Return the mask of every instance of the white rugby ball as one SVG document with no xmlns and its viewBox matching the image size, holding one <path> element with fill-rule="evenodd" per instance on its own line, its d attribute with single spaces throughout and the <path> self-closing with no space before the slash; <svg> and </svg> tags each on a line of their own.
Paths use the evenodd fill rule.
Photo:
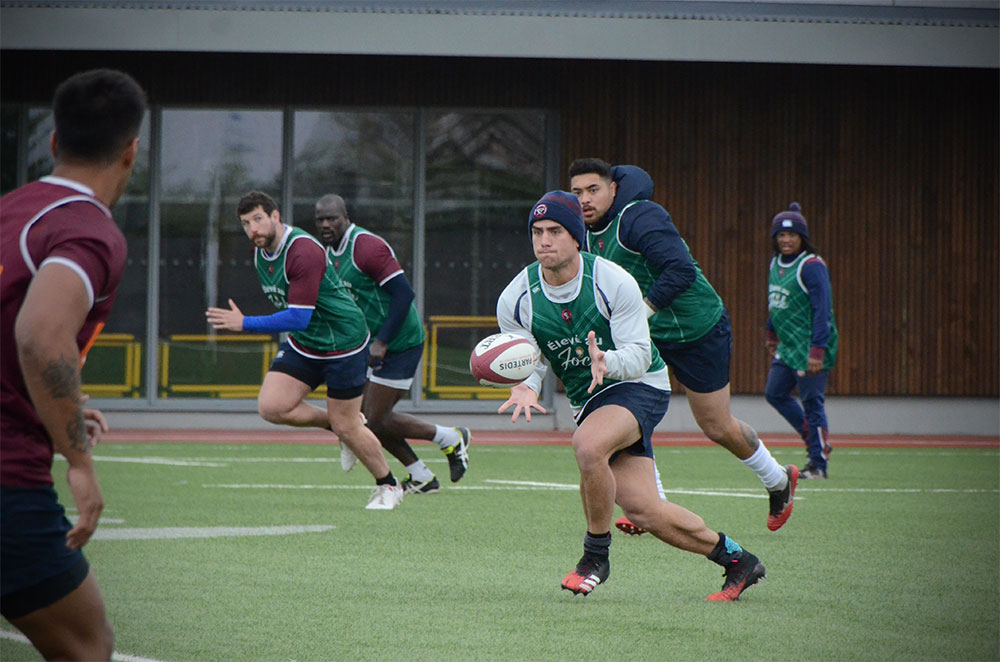
<svg viewBox="0 0 1000 662">
<path fill-rule="evenodd" d="M 534 372 L 539 355 L 539 351 L 533 340 L 521 335 L 509 333 L 498 333 L 482 339 L 475 347 L 470 357 L 470 372 L 480 385 L 505 388 L 522 382 Z"/>
</svg>

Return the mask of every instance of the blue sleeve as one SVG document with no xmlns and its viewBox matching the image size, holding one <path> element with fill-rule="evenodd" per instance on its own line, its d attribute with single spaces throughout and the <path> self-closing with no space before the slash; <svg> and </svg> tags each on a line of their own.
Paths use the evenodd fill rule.
<svg viewBox="0 0 1000 662">
<path fill-rule="evenodd" d="M 813 312 L 811 346 L 826 348 L 828 343 L 830 334 L 829 313 L 831 309 L 831 289 L 828 270 L 823 262 L 819 259 L 810 259 L 803 265 L 801 273 L 802 280 L 807 289 L 810 302 Z"/>
<path fill-rule="evenodd" d="M 640 253 L 654 268 L 662 269 L 662 273 L 644 295 L 655 306 L 660 309 L 670 306 L 674 299 L 689 288 L 695 281 L 697 274 L 689 251 L 667 211 L 655 203 L 646 202 L 626 211 L 621 223 L 621 241 L 626 248 Z"/>
<path fill-rule="evenodd" d="M 286 309 L 270 315 L 262 316 L 245 316 L 243 320 L 243 331 L 277 332 L 298 331 L 304 330 L 308 325 L 311 319 L 313 309 L 296 307 Z"/>
<path fill-rule="evenodd" d="M 407 317 L 411 304 L 415 298 L 415 294 L 404 273 L 400 273 L 380 286 L 390 295 L 389 309 L 386 319 L 376 334 L 376 338 L 388 344 L 396 335 Z"/>
</svg>

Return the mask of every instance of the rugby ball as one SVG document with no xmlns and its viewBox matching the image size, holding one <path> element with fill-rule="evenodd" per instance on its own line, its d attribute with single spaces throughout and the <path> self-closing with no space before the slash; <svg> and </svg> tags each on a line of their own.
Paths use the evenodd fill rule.
<svg viewBox="0 0 1000 662">
<path fill-rule="evenodd" d="M 498 333 L 482 339 L 475 347 L 470 357 L 469 365 L 472 376 L 480 385 L 504 388 L 520 383 L 529 377 L 534 371 L 539 354 L 537 347 L 532 340 L 524 336 L 508 333 Z"/>
</svg>

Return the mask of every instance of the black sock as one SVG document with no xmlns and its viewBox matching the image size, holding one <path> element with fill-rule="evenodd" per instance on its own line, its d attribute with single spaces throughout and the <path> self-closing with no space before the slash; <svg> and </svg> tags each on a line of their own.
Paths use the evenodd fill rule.
<svg viewBox="0 0 1000 662">
<path fill-rule="evenodd" d="M 594 534 L 589 531 L 585 534 L 584 543 L 584 553 L 605 558 L 609 556 L 609 551 L 612 539 L 610 531 L 603 534 Z"/>
<path fill-rule="evenodd" d="M 726 567 L 733 561 L 739 558 L 743 551 L 740 545 L 733 540 L 729 538 L 722 532 L 718 532 L 719 537 L 719 541 L 707 557 L 710 560 L 721 566 Z"/>
<path fill-rule="evenodd" d="M 397 482 L 391 471 L 384 476 L 384 477 L 376 480 L 376 485 L 396 485 Z"/>
</svg>

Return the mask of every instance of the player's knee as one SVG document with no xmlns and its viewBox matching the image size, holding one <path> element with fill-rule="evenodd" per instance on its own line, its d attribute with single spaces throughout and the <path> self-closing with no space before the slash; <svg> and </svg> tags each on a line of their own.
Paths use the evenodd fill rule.
<svg viewBox="0 0 1000 662">
<path fill-rule="evenodd" d="M 574 434 L 572 444 L 578 465 L 582 472 L 598 466 L 602 463 L 606 466 L 608 460 L 607 453 L 590 439 Z"/>
<path fill-rule="evenodd" d="M 104 627 L 97 633 L 98 640 L 97 643 L 97 650 L 101 651 L 103 655 L 100 659 L 106 659 L 110 660 L 113 654 L 115 633 L 110 623 L 105 619 Z"/>
<path fill-rule="evenodd" d="M 391 412 L 379 411 L 365 411 L 365 415 L 367 419 L 367 425 L 377 436 L 381 437 L 392 432 L 392 427 Z"/>
<path fill-rule="evenodd" d="M 39 645 L 39 642 L 34 642 L 46 658 L 51 659 L 82 660 L 110 660 L 113 654 L 114 644 L 114 630 L 106 618 L 101 626 L 89 628 L 85 630 L 71 629 L 63 632 L 57 642 L 46 642 L 54 645 Z"/>
<path fill-rule="evenodd" d="M 699 426 L 708 438 L 718 443 L 726 440 L 735 435 L 739 434 L 738 424 L 727 409 L 716 408 L 711 410 L 701 411 L 696 414 L 696 420 Z"/>
<path fill-rule="evenodd" d="M 765 390 L 765 398 L 767 402 L 773 406 L 777 406 L 786 400 L 787 395 L 773 390 Z"/>
<path fill-rule="evenodd" d="M 702 424 L 701 427 L 705 435 L 713 441 L 718 442 L 724 441 L 738 436 L 738 429 L 731 425 L 727 425 L 720 421 L 715 419 L 709 419 Z"/>
<path fill-rule="evenodd" d="M 272 402 L 258 399 L 258 413 L 264 420 L 271 423 L 280 424 L 284 422 L 284 415 L 285 413 L 282 408 L 278 407 Z"/>
</svg>

